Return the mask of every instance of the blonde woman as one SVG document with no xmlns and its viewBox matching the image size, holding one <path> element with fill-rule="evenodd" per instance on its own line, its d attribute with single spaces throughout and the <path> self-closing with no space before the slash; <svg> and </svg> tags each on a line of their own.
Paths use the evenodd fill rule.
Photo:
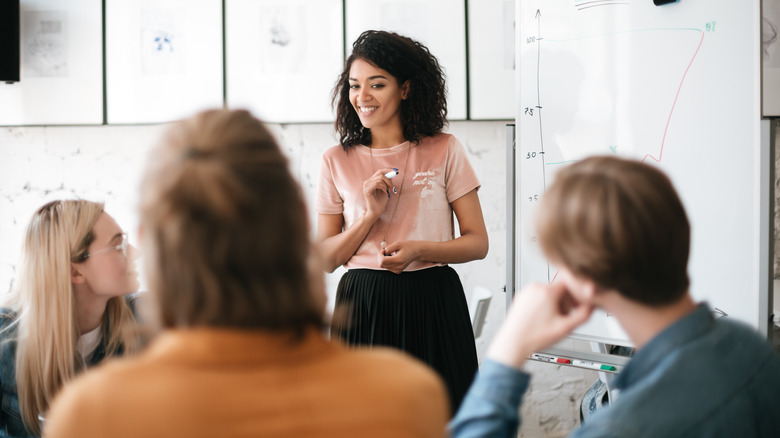
<svg viewBox="0 0 780 438">
<path fill-rule="evenodd" d="M 164 329 L 140 356 L 116 361 L 84 375 L 63 390 L 52 407 L 45 426 L 48 438 L 159 437 L 444 437 L 447 412 L 444 388 L 439 378 L 422 363 L 392 349 L 354 350 L 327 339 L 322 332 L 325 325 L 321 267 L 313 268 L 308 216 L 301 189 L 289 170 L 287 159 L 266 127 L 246 111 L 217 111 L 203 113 L 174 125 L 152 154 L 141 186 L 141 238 L 152 303 L 157 310 L 149 317 Z"/>
<path fill-rule="evenodd" d="M 111 216 L 104 212 L 102 204 L 83 200 L 64 200 L 47 203 L 36 211 L 27 227 L 17 285 L 13 292 L 3 298 L 0 310 L 0 375 L 2 410 L 0 414 L 0 436 L 37 436 L 41 434 L 40 419 L 44 417 L 52 400 L 64 384 L 81 371 L 112 355 L 120 354 L 135 347 L 135 321 L 130 300 L 124 297 L 138 290 L 139 285 L 134 261 L 137 256 L 126 235 Z"/>
</svg>

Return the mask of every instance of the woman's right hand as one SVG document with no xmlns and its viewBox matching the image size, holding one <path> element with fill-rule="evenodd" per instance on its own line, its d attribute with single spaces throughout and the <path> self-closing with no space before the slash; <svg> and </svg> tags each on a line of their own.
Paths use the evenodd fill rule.
<svg viewBox="0 0 780 438">
<path fill-rule="evenodd" d="M 366 206 L 366 211 L 362 217 L 356 219 L 349 227 L 345 227 L 345 219 L 343 214 L 318 214 L 318 237 L 322 254 L 324 267 L 327 272 L 332 272 L 351 258 L 365 239 L 374 224 L 385 211 L 389 198 L 388 193 L 392 193 L 393 184 L 391 180 L 383 175 L 393 169 L 386 168 L 380 169 L 363 183 L 363 190 Z"/>
<path fill-rule="evenodd" d="M 393 182 L 384 175 L 394 169 L 388 168 L 378 169 L 369 179 L 364 181 L 363 186 L 363 192 L 366 203 L 366 216 L 371 220 L 377 220 L 385 210 L 393 187 Z"/>
</svg>

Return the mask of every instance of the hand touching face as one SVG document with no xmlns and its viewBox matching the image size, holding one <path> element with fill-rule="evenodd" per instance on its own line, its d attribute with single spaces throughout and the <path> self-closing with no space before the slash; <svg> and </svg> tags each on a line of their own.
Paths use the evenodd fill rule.
<svg viewBox="0 0 780 438">
<path fill-rule="evenodd" d="M 509 366 L 520 368 L 528 357 L 535 352 L 551 346 L 588 320 L 594 308 L 592 303 L 587 299 L 588 293 L 595 293 L 595 285 L 591 283 L 576 284 L 573 277 L 563 281 L 556 281 L 551 284 L 532 284 L 526 287 L 516 295 L 505 322 L 495 337 L 488 351 L 488 356 L 492 359 Z M 576 291 L 569 290 L 574 283 Z"/>
</svg>

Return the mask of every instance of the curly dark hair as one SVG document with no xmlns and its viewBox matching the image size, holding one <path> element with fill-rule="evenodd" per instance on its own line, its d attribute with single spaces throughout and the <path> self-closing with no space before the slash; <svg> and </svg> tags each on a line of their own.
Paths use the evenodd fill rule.
<svg viewBox="0 0 780 438">
<path fill-rule="evenodd" d="M 418 144 L 421 137 L 434 135 L 440 132 L 447 123 L 446 117 L 447 112 L 445 75 L 438 61 L 425 45 L 409 38 L 392 32 L 370 30 L 362 33 L 354 43 L 352 52 L 345 62 L 345 66 L 333 90 L 332 103 L 337 110 L 335 128 L 339 135 L 342 147 L 346 150 L 358 144 L 370 145 L 372 140 L 370 129 L 364 129 L 358 116 L 349 99 L 349 75 L 352 64 L 357 59 L 362 59 L 381 69 L 385 70 L 397 80 L 399 85 L 409 81 L 410 87 L 408 98 L 401 101 L 401 118 L 404 139 Z"/>
</svg>

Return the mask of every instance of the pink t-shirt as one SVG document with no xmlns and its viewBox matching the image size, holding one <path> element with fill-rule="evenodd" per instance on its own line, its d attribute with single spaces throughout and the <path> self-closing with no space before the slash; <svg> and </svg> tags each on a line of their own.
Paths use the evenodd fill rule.
<svg viewBox="0 0 780 438">
<path fill-rule="evenodd" d="M 381 250 L 380 244 L 385 235 L 388 245 L 401 240 L 446 241 L 454 239 L 454 225 L 451 203 L 471 191 L 480 187 L 477 177 L 467 158 L 464 147 L 453 135 L 441 133 L 431 137 L 424 137 L 417 146 L 408 141 L 388 149 L 372 149 L 362 145 L 353 147 L 347 152 L 339 145 L 330 148 L 323 154 L 316 207 L 319 214 L 343 214 L 346 229 L 350 227 L 367 210 L 362 190 L 363 184 L 379 168 L 398 168 L 401 174 L 391 180 L 400 193 L 391 195 L 385 211 L 374 224 L 356 252 L 344 266 L 349 269 L 357 268 L 380 269 L 378 255 Z M 435 263 L 414 261 L 404 271 L 412 271 L 440 265 Z"/>
</svg>

